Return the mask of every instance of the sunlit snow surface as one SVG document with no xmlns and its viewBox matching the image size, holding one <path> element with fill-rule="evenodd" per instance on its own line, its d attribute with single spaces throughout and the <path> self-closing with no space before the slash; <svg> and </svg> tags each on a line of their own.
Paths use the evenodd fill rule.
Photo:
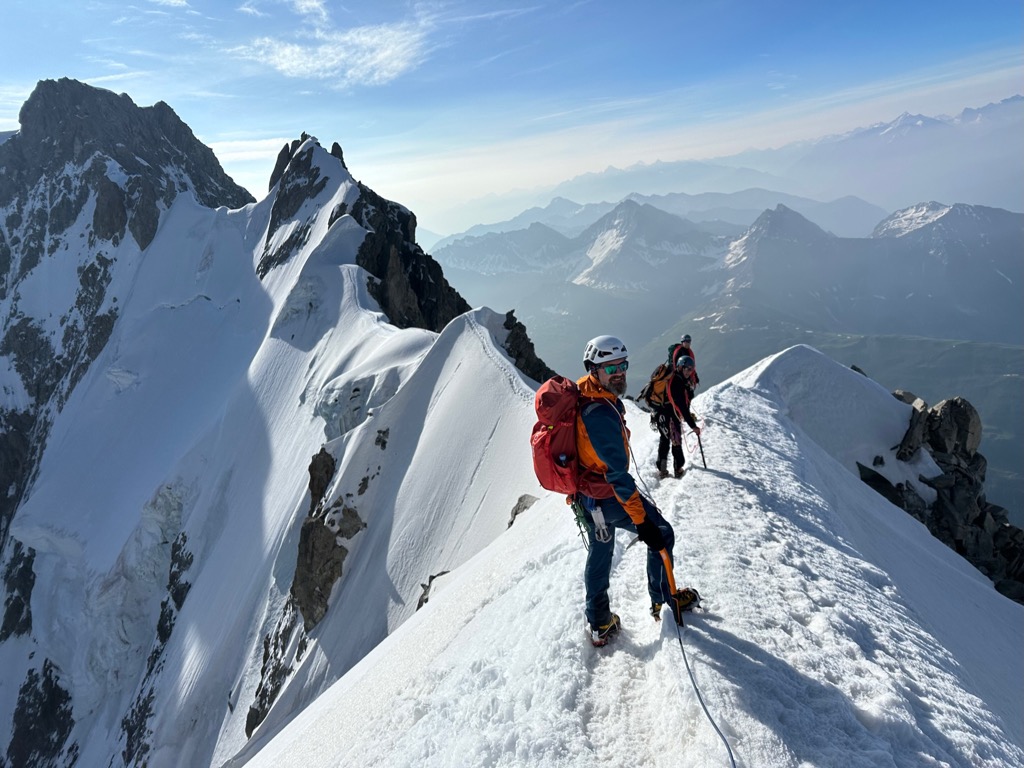
<svg viewBox="0 0 1024 768">
<path fill-rule="evenodd" d="M 701 590 L 708 610 L 692 615 L 681 641 L 706 704 L 741 766 L 1010 766 L 1024 764 L 1022 712 L 1024 608 L 999 595 L 977 571 L 857 479 L 852 463 L 882 455 L 891 473 L 912 481 L 930 463 L 895 471 L 892 449 L 906 423 L 897 417 L 907 408 L 874 383 L 805 347 L 797 346 L 698 396 L 695 409 L 703 419 L 707 470 L 692 452 L 684 479 L 656 481 L 652 469 L 656 438 L 643 414 L 631 405 L 628 414 L 642 477 L 677 532 L 676 580 Z M 728 766 L 727 749 L 701 709 L 685 669 L 675 626 L 648 617 L 642 544 L 625 551 L 622 533 L 612 573 L 612 602 L 625 627 L 618 640 L 601 650 L 584 640 L 582 574 L 585 553 L 563 500 L 549 496 L 518 518 L 511 529 L 454 574 L 428 604 L 271 740 L 260 733 L 232 765 L 315 768 L 331 766 Z"/>
</svg>

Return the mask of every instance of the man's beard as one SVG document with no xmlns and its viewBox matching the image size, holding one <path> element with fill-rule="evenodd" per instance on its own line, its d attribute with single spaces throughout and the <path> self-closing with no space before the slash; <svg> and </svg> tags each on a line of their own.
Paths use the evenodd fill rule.
<svg viewBox="0 0 1024 768">
<path fill-rule="evenodd" d="M 624 376 L 621 380 L 617 381 L 614 379 L 609 379 L 608 389 L 615 395 L 620 397 L 626 394 L 627 386 L 627 382 Z"/>
</svg>

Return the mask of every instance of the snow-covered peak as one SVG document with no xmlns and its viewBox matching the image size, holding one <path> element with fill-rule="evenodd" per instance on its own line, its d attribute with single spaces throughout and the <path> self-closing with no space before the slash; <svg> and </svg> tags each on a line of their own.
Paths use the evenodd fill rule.
<svg viewBox="0 0 1024 768">
<path fill-rule="evenodd" d="M 933 223 L 944 216 L 951 210 L 951 206 L 932 201 L 932 202 L 923 203 L 897 211 L 881 222 L 872 233 L 872 237 L 900 237 Z"/>
</svg>

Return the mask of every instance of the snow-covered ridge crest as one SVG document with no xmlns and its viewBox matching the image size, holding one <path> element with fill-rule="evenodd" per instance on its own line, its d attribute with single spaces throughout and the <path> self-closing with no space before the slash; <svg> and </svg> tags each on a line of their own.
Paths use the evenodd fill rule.
<svg viewBox="0 0 1024 768">
<path fill-rule="evenodd" d="M 741 765 L 941 765 L 998 768 L 1024 761 L 1019 687 L 1024 661 L 1016 649 L 1024 626 L 1024 608 L 999 595 L 985 579 L 905 513 L 884 501 L 823 447 L 830 443 L 815 427 L 828 422 L 859 451 L 889 456 L 891 433 L 907 427 L 903 414 L 891 421 L 888 392 L 807 347 L 794 347 L 699 395 L 694 408 L 703 420 L 707 472 L 693 454 L 684 480 L 657 482 L 652 463 L 658 437 L 644 427 L 647 415 L 626 402 L 639 473 L 677 532 L 676 577 L 704 592 L 710 611 L 691 615 L 681 640 L 703 699 Z M 615 645 L 595 651 L 583 638 L 581 575 L 585 554 L 562 498 L 547 493 L 497 540 L 452 574 L 430 602 L 270 740 L 262 734 L 228 766 L 318 768 L 340 764 L 425 766 L 479 765 L 584 766 L 622 761 L 667 768 L 729 764 L 725 748 L 696 700 L 673 626 L 648 617 L 642 552 L 620 549 L 612 570 L 612 605 L 625 626 Z M 821 415 L 819 393 L 831 393 L 841 407 Z M 657 723 L 638 742 L 637 723 Z"/>
<path fill-rule="evenodd" d="M 0 662 L 12 681 L 0 687 L 0 722 L 19 723 L 51 681 L 68 706 L 55 713 L 61 728 L 45 738 L 17 724 L 0 742 L 31 743 L 51 756 L 74 751 L 81 764 L 198 765 L 237 751 L 255 726 L 286 720 L 415 610 L 423 581 L 468 559 L 506 527 L 510 512 L 536 481 L 493 482 L 491 467 L 513 460 L 529 470 L 526 443 L 507 450 L 530 425 L 532 389 L 504 352 L 507 319 L 483 309 L 460 317 L 460 299 L 415 244 L 413 214 L 353 181 L 337 155 L 306 139 L 297 144 L 271 196 L 240 209 L 209 209 L 187 194 L 175 198 L 144 258 L 123 261 L 132 267 L 109 338 L 54 421 L 53 439 L 40 464 L 38 480 L 14 521 L 13 535 L 34 552 L 31 637 L 0 644 Z M 337 585 L 327 582 L 325 626 L 350 626 L 336 636 L 310 624 L 307 632 L 290 596 L 297 571 L 300 527 L 319 512 L 347 553 Z M 311 461 L 328 447 L 337 454 L 328 511 L 311 506 Z M 401 524 L 414 542 L 429 519 L 430 557 L 391 543 L 392 527 Z M 405 325 L 425 320 L 446 325 L 441 335 L 421 327 L 398 328 L 377 298 L 391 299 Z M 288 667 L 269 664 L 263 650 L 286 640 Z M 488 398 L 467 406 L 482 390 Z"/>
<path fill-rule="evenodd" d="M 951 210 L 952 206 L 939 203 L 933 201 L 909 207 L 896 212 L 879 224 L 873 233 L 872 237 L 900 237 L 935 222 L 944 216 Z"/>
<path fill-rule="evenodd" d="M 863 375 L 837 377 L 832 369 L 835 363 L 810 346 L 798 345 L 770 357 L 725 382 L 763 393 L 784 408 L 782 414 L 852 474 L 858 477 L 857 462 L 870 467 L 878 453 L 879 441 L 890 446 L 898 445 L 906 432 L 912 410 L 911 406 L 895 398 L 877 382 Z M 919 451 L 911 463 L 890 461 L 876 467 L 892 484 L 907 483 L 929 502 L 935 499 L 934 491 L 918 479 L 938 476 L 942 472 L 926 451 Z M 865 444 L 859 439 L 865 434 L 873 441 Z M 870 408 L 863 407 L 866 401 L 872 403 Z"/>
</svg>

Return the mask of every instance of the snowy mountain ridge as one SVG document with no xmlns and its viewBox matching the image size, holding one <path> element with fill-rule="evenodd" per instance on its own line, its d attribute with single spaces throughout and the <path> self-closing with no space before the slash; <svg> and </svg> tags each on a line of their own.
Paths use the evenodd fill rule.
<svg viewBox="0 0 1024 768">
<path fill-rule="evenodd" d="M 150 199 L 165 178 L 121 174 L 103 160 L 104 176 L 84 176 L 73 201 L 48 207 L 39 196 L 28 221 L 5 215 L 0 225 L 23 294 L 9 293 L 2 378 L 5 470 L 23 472 L 0 556 L 5 599 L 0 634 L 0 763 L 12 766 L 195 766 L 276 760 L 282 745 L 292 762 L 335 764 L 339 751 L 365 765 L 590 764 L 595 754 L 699 764 L 722 746 L 680 702 L 678 678 L 643 604 L 636 547 L 617 560 L 614 597 L 627 625 L 625 654 L 594 656 L 580 638 L 580 544 L 562 499 L 540 492 L 528 458 L 535 383 L 520 371 L 509 317 L 467 305 L 415 243 L 415 216 L 353 179 L 336 144 L 329 152 L 306 135 L 283 148 L 267 199 L 237 206 L 214 205 L 196 190 Z M 933 471 L 923 452 L 910 465 L 891 462 L 891 447 L 907 428 L 909 408 L 872 383 L 799 346 L 716 389 L 700 402 L 710 469 L 661 488 L 651 475 L 652 434 L 628 405 L 639 472 L 678 527 L 680 577 L 705 591 L 724 632 L 698 641 L 693 660 L 718 671 L 700 679 L 741 758 L 755 764 L 833 763 L 927 755 L 938 765 L 994 765 L 1020 759 L 1019 702 L 1014 688 L 1021 609 L 857 478 L 849 460 L 884 456 L 886 477 L 908 483 Z M 350 721 L 311 741 L 297 729 L 321 718 L 335 691 L 350 691 L 358 712 Z M 44 124 L 89 90 L 67 82 L 43 88 L 34 112 Z M 637 737 L 635 723 L 661 723 L 668 712 L 671 734 L 693 735 L 691 748 Z M 59 357 L 34 343 L 72 327 L 81 332 Z M 39 430 L 18 431 L 18 409 L 37 403 L 46 411 Z M 112 101 L 129 127 L 142 118 L 126 96 Z M 18 441 L 37 440 L 38 462 L 25 470 Z M 2 144 L 3 151 L 31 154 L 26 132 Z M 145 130 L 176 126 L 165 104 Z M 955 597 L 964 625 L 944 621 Z M 44 284 L 72 307 L 46 304 Z M 609 684 L 628 707 L 608 708 Z M 27 193 L 5 177 L 13 200 Z M 166 180 L 192 173 L 174 164 Z M 213 174 L 208 194 L 227 188 Z M 400 646 L 407 667 L 389 655 Z"/>
<path fill-rule="evenodd" d="M 681 481 L 656 481 L 652 463 L 657 437 L 643 426 L 647 415 L 627 402 L 640 477 L 677 531 L 676 578 L 703 591 L 709 610 L 692 614 L 682 640 L 702 696 L 741 765 L 1005 766 L 1024 760 L 1019 684 L 1024 668 L 1017 646 L 1024 626 L 1024 608 L 995 593 L 981 576 L 908 516 L 880 499 L 857 478 L 855 464 L 883 456 L 882 470 L 892 481 L 913 483 L 936 469 L 923 453 L 912 465 L 894 461 L 890 447 L 904 431 L 908 408 L 871 380 L 843 368 L 807 347 L 796 347 L 766 360 L 696 398 L 708 468 L 690 451 L 690 470 Z M 445 579 L 429 603 L 282 730 L 260 735 L 230 766 L 412 766 L 494 765 L 587 766 L 596 763 L 685 766 L 729 765 L 725 747 L 699 707 L 671 623 L 656 624 L 647 616 L 642 554 L 620 547 L 612 568 L 612 607 L 623 617 L 624 633 L 606 649 L 592 649 L 583 638 L 581 579 L 585 551 L 563 502 L 549 493 L 518 518 L 510 530 Z M 528 484 L 529 467 L 506 468 Z"/>
<path fill-rule="evenodd" d="M 935 222 L 950 211 L 951 206 L 932 201 L 909 207 L 894 213 L 884 221 L 880 222 L 873 233 L 873 237 L 899 237 Z"/>
<path fill-rule="evenodd" d="M 213 209 L 182 193 L 158 213 L 152 241 L 141 250 L 132 237 L 119 237 L 119 251 L 74 250 L 73 243 L 96 243 L 92 200 L 60 235 L 69 255 L 50 252 L 22 269 L 19 303 L 49 322 L 45 295 L 76 299 L 81 258 L 109 266 L 105 306 L 117 306 L 105 335 L 52 416 L 42 457 L 12 521 L 2 568 L 6 597 L 0 644 L 0 742 L 7 765 L 200 765 L 237 750 L 265 719 L 287 719 L 415 610 L 423 581 L 462 562 L 503 530 L 521 492 L 502 483 L 473 484 L 480 466 L 509 460 L 507 454 L 486 456 L 487 438 L 529 426 L 493 410 L 503 392 L 525 404 L 533 395 L 501 346 L 511 335 L 508 319 L 484 309 L 471 312 L 414 245 L 415 221 L 406 209 L 381 199 L 353 180 L 337 153 L 306 137 L 285 148 L 276 186 L 261 203 Z M 507 510 L 496 519 L 438 524 L 439 543 L 427 556 L 406 562 L 401 591 L 372 564 L 392 533 L 433 494 L 436 522 L 471 502 Z M 493 398 L 465 429 L 462 445 L 480 456 L 449 471 L 449 484 L 419 490 L 404 474 L 450 449 L 451 424 L 436 424 L 433 408 L 478 385 Z M 328 600 L 354 603 L 323 651 L 314 631 Z M 4 375 L 5 405 L 31 402 L 13 362 Z M 443 335 L 411 324 L 424 318 L 449 327 Z M 330 457 L 330 475 L 313 477 L 318 457 Z M 404 329 L 380 311 L 387 302 Z M 389 267 L 375 273 L 379 250 Z"/>
</svg>

